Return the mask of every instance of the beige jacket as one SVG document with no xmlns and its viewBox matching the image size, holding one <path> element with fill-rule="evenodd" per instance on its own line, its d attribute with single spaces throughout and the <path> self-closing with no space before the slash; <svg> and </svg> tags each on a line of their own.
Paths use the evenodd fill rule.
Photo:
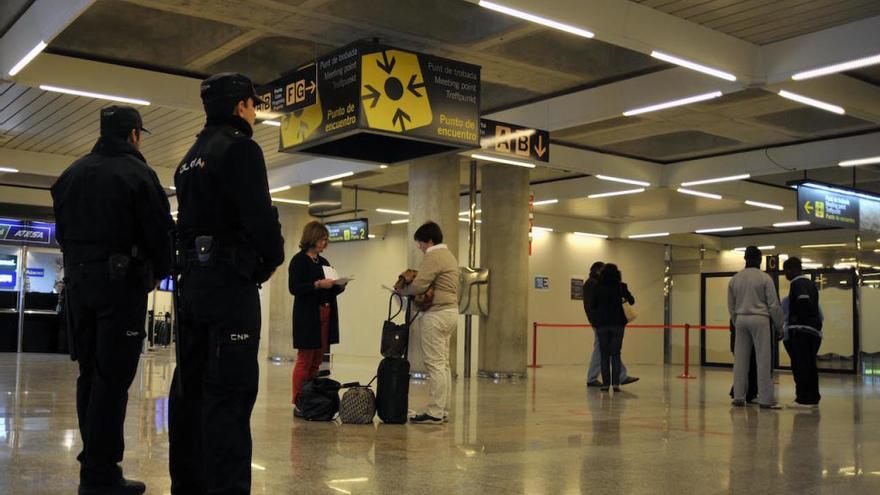
<svg viewBox="0 0 880 495">
<path fill-rule="evenodd" d="M 414 295 L 424 293 L 433 283 L 434 289 L 433 303 L 427 311 L 435 311 L 458 308 L 459 275 L 458 262 L 445 244 L 439 244 L 428 249 L 424 256 L 422 261 L 418 268 L 418 276 L 400 292 L 404 295 Z"/>
</svg>

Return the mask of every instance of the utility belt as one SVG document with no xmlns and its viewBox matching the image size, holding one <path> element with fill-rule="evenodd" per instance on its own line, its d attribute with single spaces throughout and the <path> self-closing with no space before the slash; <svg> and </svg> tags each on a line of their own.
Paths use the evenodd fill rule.
<svg viewBox="0 0 880 495">
<path fill-rule="evenodd" d="M 148 291 L 153 290 L 154 278 L 153 264 L 149 259 L 143 258 L 139 247 L 135 245 L 130 248 L 130 255 L 112 251 L 106 258 L 102 257 L 95 259 L 82 259 L 74 261 L 65 260 L 65 272 L 74 271 L 78 268 L 85 268 L 106 266 L 110 282 L 129 281 L 136 283 Z"/>
<path fill-rule="evenodd" d="M 225 266 L 231 268 L 237 273 L 247 279 L 252 280 L 259 261 L 256 252 L 239 246 L 224 245 L 218 242 L 214 236 L 196 236 L 192 246 L 179 249 L 177 255 L 177 265 L 182 273 L 186 268 L 199 267 L 208 267 Z"/>
</svg>

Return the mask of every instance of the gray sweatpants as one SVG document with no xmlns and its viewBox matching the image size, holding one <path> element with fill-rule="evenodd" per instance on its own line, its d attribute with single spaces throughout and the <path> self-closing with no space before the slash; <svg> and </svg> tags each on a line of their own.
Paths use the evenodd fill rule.
<svg viewBox="0 0 880 495">
<path fill-rule="evenodd" d="M 769 405 L 774 403 L 774 387 L 772 379 L 772 368 L 771 345 L 776 340 L 771 338 L 771 328 L 769 316 L 737 315 L 735 323 L 736 335 L 734 353 L 734 400 L 745 400 L 748 383 L 749 365 L 751 348 L 754 348 L 757 367 L 758 393 L 757 401 L 762 405 Z"/>
</svg>

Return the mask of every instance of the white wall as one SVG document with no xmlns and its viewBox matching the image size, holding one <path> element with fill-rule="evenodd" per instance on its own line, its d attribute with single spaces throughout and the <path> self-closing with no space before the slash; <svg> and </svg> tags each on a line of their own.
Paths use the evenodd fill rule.
<svg viewBox="0 0 880 495">
<path fill-rule="evenodd" d="M 862 286 L 860 290 L 861 299 L 860 304 L 861 326 L 860 324 L 861 336 L 861 347 L 863 352 L 868 353 L 875 353 L 880 352 L 880 317 L 880 288 L 875 288 L 868 286 Z M 823 300 L 823 308 L 826 306 Z"/>
</svg>

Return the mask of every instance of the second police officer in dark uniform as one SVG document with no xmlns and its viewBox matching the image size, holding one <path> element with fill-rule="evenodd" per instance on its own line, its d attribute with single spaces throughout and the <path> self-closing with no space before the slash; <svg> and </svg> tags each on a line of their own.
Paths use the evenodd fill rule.
<svg viewBox="0 0 880 495">
<path fill-rule="evenodd" d="M 65 272 L 65 307 L 71 356 L 78 361 L 80 374 L 77 383 L 77 411 L 83 447 L 78 459 L 81 465 L 79 494 L 141 494 L 146 489 L 143 483 L 124 479 L 118 463 L 122 461 L 124 449 L 123 429 L 129 388 L 136 374 L 143 343 L 148 294 L 171 269 L 171 233 L 173 226 L 167 198 L 155 173 L 138 150 L 143 129 L 141 115 L 132 107 L 113 106 L 101 109 L 101 134 L 90 154 L 76 161 L 63 173 L 52 187 L 58 241 L 62 247 Z"/>
<path fill-rule="evenodd" d="M 259 369 L 257 359 L 261 322 L 258 286 L 267 280 L 284 259 L 283 243 L 277 211 L 271 204 L 262 149 L 252 138 L 256 114 L 254 104 L 262 103 L 250 80 L 241 74 L 222 73 L 202 81 L 201 95 L 207 116 L 206 125 L 176 171 L 175 181 L 179 204 L 178 231 L 178 258 L 181 266 L 180 301 L 179 360 L 171 389 L 169 417 L 171 493 L 176 494 L 216 493 L 235 494 L 250 492 L 252 446 L 250 418 L 257 394 Z"/>
</svg>

